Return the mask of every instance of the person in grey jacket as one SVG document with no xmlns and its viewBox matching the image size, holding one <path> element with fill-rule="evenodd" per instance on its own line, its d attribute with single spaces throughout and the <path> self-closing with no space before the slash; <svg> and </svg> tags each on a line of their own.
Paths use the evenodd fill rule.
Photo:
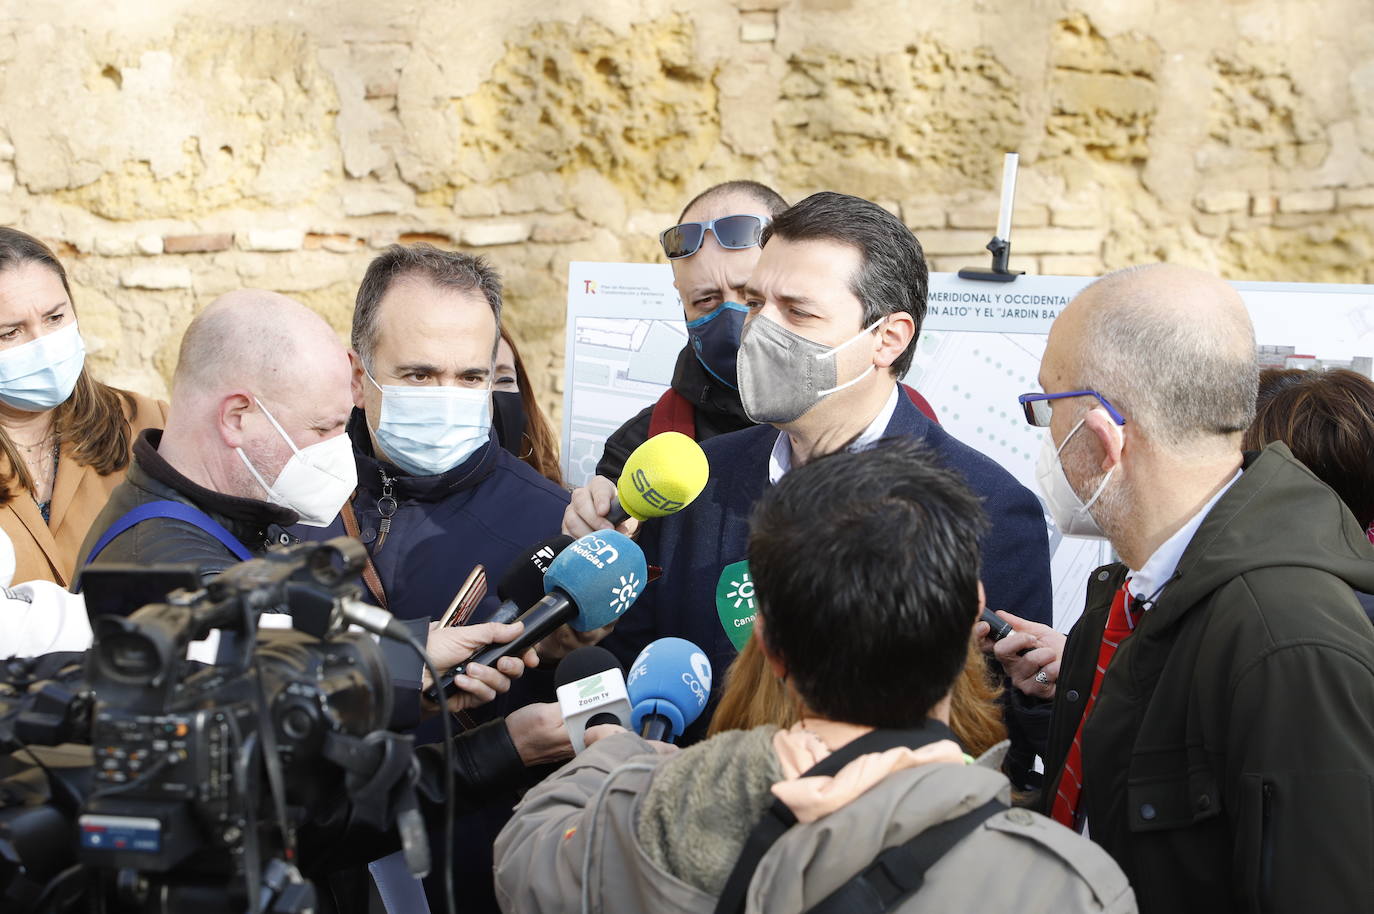
<svg viewBox="0 0 1374 914">
<path fill-rule="evenodd" d="M 609 726 L 588 731 L 591 748 L 530 792 L 496 841 L 497 898 L 506 912 L 713 911 L 756 823 L 779 801 L 794 822 L 760 859 L 745 896 L 747 912 L 811 911 L 867 869 L 879 854 L 993 801 L 997 809 L 957 840 L 926 872 L 921 888 L 891 900 L 890 911 L 992 910 L 1134 912 L 1134 895 L 1117 865 L 1091 842 L 1029 810 L 1008 808 L 1009 784 L 999 772 L 970 762 L 948 731 L 949 692 L 965 661 L 971 631 L 982 605 L 978 539 L 986 524 L 977 500 L 959 478 L 914 442 L 897 439 L 860 453 L 837 452 L 795 469 L 764 495 L 750 525 L 749 560 L 758 599 L 757 629 L 767 661 L 804 707 L 801 723 L 787 731 L 770 726 L 722 734 L 680 752 Z M 875 743 L 875 737 L 893 737 L 893 748 L 858 755 L 831 775 L 806 775 L 833 753 L 855 755 L 851 742 Z"/>
</svg>

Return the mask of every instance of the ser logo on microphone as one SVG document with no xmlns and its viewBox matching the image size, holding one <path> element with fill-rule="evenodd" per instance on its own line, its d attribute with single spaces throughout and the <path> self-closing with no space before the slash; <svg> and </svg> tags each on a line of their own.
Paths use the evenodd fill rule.
<svg viewBox="0 0 1374 914">
<path fill-rule="evenodd" d="M 640 468 L 634 471 L 631 477 L 632 482 L 637 492 L 641 495 L 645 502 L 657 510 L 666 513 L 676 512 L 686 505 L 683 501 L 671 499 L 659 492 L 651 483 L 644 469 Z"/>
</svg>

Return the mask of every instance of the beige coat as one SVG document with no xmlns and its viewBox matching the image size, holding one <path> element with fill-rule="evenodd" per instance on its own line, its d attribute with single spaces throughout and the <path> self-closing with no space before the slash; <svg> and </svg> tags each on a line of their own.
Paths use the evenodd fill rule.
<svg viewBox="0 0 1374 914">
<path fill-rule="evenodd" d="M 67 444 L 60 451 L 55 487 L 50 506 L 50 523 L 45 523 L 34 499 L 27 493 L 18 494 L 0 508 L 0 528 L 13 542 L 16 559 L 14 583 L 36 580 L 49 580 L 68 588 L 80 561 L 78 551 L 92 524 L 104 506 L 112 490 L 124 480 L 124 470 L 105 475 L 75 461 Z M 131 427 L 130 446 L 143 429 L 164 427 L 167 414 L 167 404 L 134 393 L 134 410 L 125 414 Z"/>
<path fill-rule="evenodd" d="M 495 843 L 497 898 L 506 914 L 553 912 L 713 912 L 717 897 L 704 887 L 722 885 L 759 809 L 770 800 L 766 784 L 773 727 L 722 734 L 665 760 L 634 734 L 608 736 L 529 792 Z M 798 914 L 815 906 L 870 863 L 885 848 L 905 842 L 927 828 L 997 797 L 1006 803 L 1010 786 L 1003 775 L 977 765 L 930 764 L 894 773 L 838 811 L 788 831 L 763 858 L 747 893 L 747 914 Z M 923 887 L 893 909 L 904 914 L 984 911 L 1047 914 L 1136 912 L 1133 894 L 1118 866 L 1096 844 L 1025 808 L 1007 810 L 991 817 L 929 870 Z"/>
</svg>

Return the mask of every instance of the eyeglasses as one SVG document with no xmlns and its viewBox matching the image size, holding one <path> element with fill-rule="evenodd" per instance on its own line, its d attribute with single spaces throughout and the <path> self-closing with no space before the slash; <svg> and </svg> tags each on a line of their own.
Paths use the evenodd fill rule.
<svg viewBox="0 0 1374 914">
<path fill-rule="evenodd" d="M 660 233 L 660 242 L 666 255 L 670 260 L 681 259 L 695 254 L 704 242 L 705 232 L 711 231 L 722 248 L 735 251 L 759 245 L 763 228 L 771 221 L 765 217 L 748 214 L 737 214 L 705 222 L 687 222 L 672 227 Z"/>
<path fill-rule="evenodd" d="M 1030 425 L 1038 427 L 1049 427 L 1052 413 L 1050 401 L 1081 396 L 1090 396 L 1096 398 L 1116 424 L 1125 426 L 1126 420 L 1115 407 L 1100 394 L 1092 390 L 1080 390 L 1053 394 L 1039 393 L 1029 393 L 1020 395 L 1017 400 L 1023 407 L 1025 419 Z"/>
</svg>

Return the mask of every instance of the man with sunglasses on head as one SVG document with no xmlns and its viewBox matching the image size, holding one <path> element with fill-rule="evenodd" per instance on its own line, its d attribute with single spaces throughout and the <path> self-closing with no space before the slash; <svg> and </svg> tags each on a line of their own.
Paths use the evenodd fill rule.
<svg viewBox="0 0 1374 914">
<path fill-rule="evenodd" d="M 1040 503 L 1000 465 L 954 438 L 915 407 L 897 382 L 910 366 L 926 309 L 927 267 L 918 239 L 895 217 L 870 201 L 835 193 L 819 193 L 778 214 L 762 235 L 762 253 L 745 285 L 744 298 L 749 310 L 737 356 L 737 374 L 744 411 L 760 425 L 705 442 L 711 475 L 703 494 L 677 514 L 644 523 L 640 535 L 646 556 L 664 570 L 661 578 L 648 586 L 636 607 L 619 620 L 604 644 L 628 664 L 647 643 L 662 636 L 681 636 L 704 648 L 715 670 L 724 671 L 735 655 L 718 593 L 733 580 L 747 582 L 746 541 L 750 513 L 763 492 L 791 469 L 827 452 L 863 450 L 884 437 L 919 439 L 943 465 L 958 472 L 980 498 L 993 526 L 982 542 L 983 579 L 991 607 L 1014 607 L 1048 624 L 1052 616 L 1047 535 Z M 563 525 L 573 535 L 607 527 L 614 486 L 599 476 L 574 494 Z M 700 739 L 714 710 L 714 703 L 686 733 L 686 740 Z"/>
<path fill-rule="evenodd" d="M 676 224 L 660 233 L 660 244 L 671 265 L 687 323 L 689 342 L 679 354 L 670 387 L 655 404 L 630 419 L 608 438 L 596 475 L 617 480 L 629 455 L 649 437 L 664 431 L 677 431 L 699 441 L 753 426 L 740 401 L 736 359 L 746 311 L 742 303 L 744 284 L 759 259 L 761 234 L 773 217 L 787 208 L 787 202 L 773 189 L 755 181 L 735 180 L 710 187 L 688 202 Z M 936 418 L 927 401 L 911 387 L 902 389 L 929 418 Z"/>
<path fill-rule="evenodd" d="M 1029 423 L 1046 428 L 1038 479 L 1053 516 L 1065 534 L 1109 539 L 1121 560 L 1092 573 L 1084 613 L 1067 638 L 1004 613 L 1016 630 L 991 648 L 1023 694 L 1053 702 L 1041 810 L 1100 843 L 1128 874 L 1142 912 L 1374 911 L 1374 714 L 1374 632 L 1353 591 L 1374 587 L 1374 549 L 1342 500 L 1301 465 L 1281 441 L 1243 455 L 1240 442 L 1254 415 L 1258 372 L 1253 327 L 1238 293 L 1217 277 L 1175 266 L 1157 265 L 1112 273 L 1082 291 L 1054 322 L 1041 365 L 1041 392 L 1021 396 Z"/>
</svg>

